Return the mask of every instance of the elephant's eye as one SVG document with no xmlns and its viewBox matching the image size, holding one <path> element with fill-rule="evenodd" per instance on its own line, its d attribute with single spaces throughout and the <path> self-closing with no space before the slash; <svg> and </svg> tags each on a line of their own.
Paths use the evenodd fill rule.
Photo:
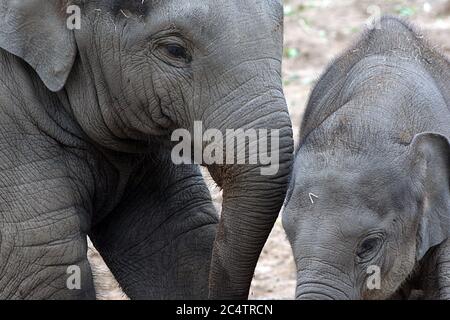
<svg viewBox="0 0 450 320">
<path fill-rule="evenodd" d="M 358 258 L 359 262 L 365 262 L 371 259 L 378 253 L 381 248 L 383 244 L 383 236 L 379 234 L 375 234 L 377 235 L 372 235 L 363 240 L 359 245 L 356 254 Z"/>
<path fill-rule="evenodd" d="M 193 48 L 193 43 L 181 34 L 173 30 L 168 31 L 166 30 L 152 37 L 149 42 L 151 53 L 157 58 L 168 65 L 179 68 L 189 68 L 192 61 L 192 55 L 191 48 Z"/>
<path fill-rule="evenodd" d="M 178 66 L 185 66 L 190 63 L 192 59 L 187 49 L 183 46 L 179 44 L 175 43 L 169 43 L 161 45 L 163 53 L 162 58 L 167 63 L 171 65 Z"/>
<path fill-rule="evenodd" d="M 175 44 L 169 44 L 165 46 L 168 54 L 177 59 L 181 59 L 188 60 L 188 56 L 186 48 L 182 47 L 181 45 Z"/>
<path fill-rule="evenodd" d="M 188 49 L 181 42 L 183 41 L 171 40 L 166 40 L 164 41 L 159 41 L 154 48 L 154 53 L 156 57 L 164 62 L 169 65 L 180 68 L 188 67 L 191 62 L 192 62 L 192 58 L 190 54 Z"/>
</svg>

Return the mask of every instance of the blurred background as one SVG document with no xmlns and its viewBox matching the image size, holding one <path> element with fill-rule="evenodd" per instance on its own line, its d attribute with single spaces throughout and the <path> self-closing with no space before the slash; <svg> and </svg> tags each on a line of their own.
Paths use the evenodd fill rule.
<svg viewBox="0 0 450 320">
<path fill-rule="evenodd" d="M 331 60 L 352 43 L 364 29 L 370 27 L 374 20 L 384 14 L 400 16 L 410 21 L 430 39 L 431 43 L 450 56 L 450 0 L 316 0 L 284 0 L 285 30 L 285 39 L 283 72 L 285 92 L 294 127 L 294 136 L 297 140 L 302 115 L 310 92 L 315 83 Z M 295 267 L 290 248 L 282 227 L 281 218 L 279 218 L 263 251 L 256 270 L 250 294 L 250 299 L 293 299 L 295 290 Z M 97 252 L 90 246 L 89 257 L 93 270 L 95 282 L 99 299 L 126 299 Z M 214 199 L 220 208 L 221 196 L 210 178 L 206 176 Z"/>
</svg>

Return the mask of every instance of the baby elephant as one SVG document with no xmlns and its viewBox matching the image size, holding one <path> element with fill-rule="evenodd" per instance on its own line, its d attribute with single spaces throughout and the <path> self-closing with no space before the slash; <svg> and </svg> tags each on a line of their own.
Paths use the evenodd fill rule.
<svg viewBox="0 0 450 320">
<path fill-rule="evenodd" d="M 409 299 L 418 294 L 425 299 L 450 299 L 450 144 L 450 63 L 406 23 L 391 17 L 384 17 L 379 24 L 381 28 L 368 31 L 354 46 L 331 64 L 314 89 L 307 108 L 300 135 L 300 143 L 283 214 L 283 223 L 293 249 L 297 267 L 296 299 Z"/>
</svg>

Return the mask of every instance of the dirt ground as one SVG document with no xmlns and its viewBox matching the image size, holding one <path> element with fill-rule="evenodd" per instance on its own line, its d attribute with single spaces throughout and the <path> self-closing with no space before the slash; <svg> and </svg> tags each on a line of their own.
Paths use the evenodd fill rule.
<svg viewBox="0 0 450 320">
<path fill-rule="evenodd" d="M 297 139 L 302 115 L 310 90 L 329 62 L 357 38 L 358 34 L 370 25 L 374 17 L 384 14 L 401 16 L 415 23 L 434 44 L 450 55 L 450 0 L 345 0 L 285 0 L 285 57 L 283 69 L 285 92 L 294 127 L 295 140 Z M 293 299 L 295 290 L 295 267 L 290 249 L 279 218 L 259 259 L 251 289 L 250 299 Z M 94 272 L 94 278 L 100 299 L 122 299 L 126 298 L 113 279 L 96 251 L 90 247 L 89 256 Z M 210 181 L 213 197 L 220 203 L 220 196 Z"/>
</svg>

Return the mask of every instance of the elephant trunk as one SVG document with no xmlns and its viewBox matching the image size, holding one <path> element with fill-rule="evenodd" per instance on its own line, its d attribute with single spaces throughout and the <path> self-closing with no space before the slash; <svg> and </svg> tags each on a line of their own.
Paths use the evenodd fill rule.
<svg viewBox="0 0 450 320">
<path fill-rule="evenodd" d="M 296 300 L 350 300 L 349 294 L 339 288 L 335 285 L 330 284 L 320 281 L 309 281 L 307 282 L 303 282 L 297 287 L 296 294 Z"/>
<path fill-rule="evenodd" d="M 255 267 L 262 249 L 277 218 L 285 196 L 292 160 L 293 146 L 291 124 L 284 98 L 280 90 L 276 92 L 281 95 L 263 103 L 255 104 L 246 107 L 245 112 L 253 115 L 251 124 L 241 122 L 245 117 L 240 116 L 231 121 L 241 129 L 257 130 L 259 143 L 253 143 L 248 139 L 241 140 L 241 145 L 235 145 L 238 153 L 246 149 L 245 159 L 249 160 L 256 152 L 258 157 L 264 156 L 265 152 L 263 145 L 269 141 L 268 148 L 272 158 L 279 162 L 270 170 L 260 160 L 258 164 L 230 164 L 208 167 L 213 178 L 223 189 L 223 197 L 222 212 L 213 251 L 210 275 L 210 299 L 247 299 Z M 222 125 L 223 132 L 227 125 Z M 267 138 L 263 137 L 267 131 Z"/>
<path fill-rule="evenodd" d="M 305 258 L 300 260 L 301 266 L 297 273 L 297 277 L 296 300 L 359 300 L 360 296 L 357 291 L 358 291 L 353 284 L 352 275 L 345 272 L 345 266 L 338 266 L 338 264 L 320 257 L 321 258 Z"/>
</svg>

